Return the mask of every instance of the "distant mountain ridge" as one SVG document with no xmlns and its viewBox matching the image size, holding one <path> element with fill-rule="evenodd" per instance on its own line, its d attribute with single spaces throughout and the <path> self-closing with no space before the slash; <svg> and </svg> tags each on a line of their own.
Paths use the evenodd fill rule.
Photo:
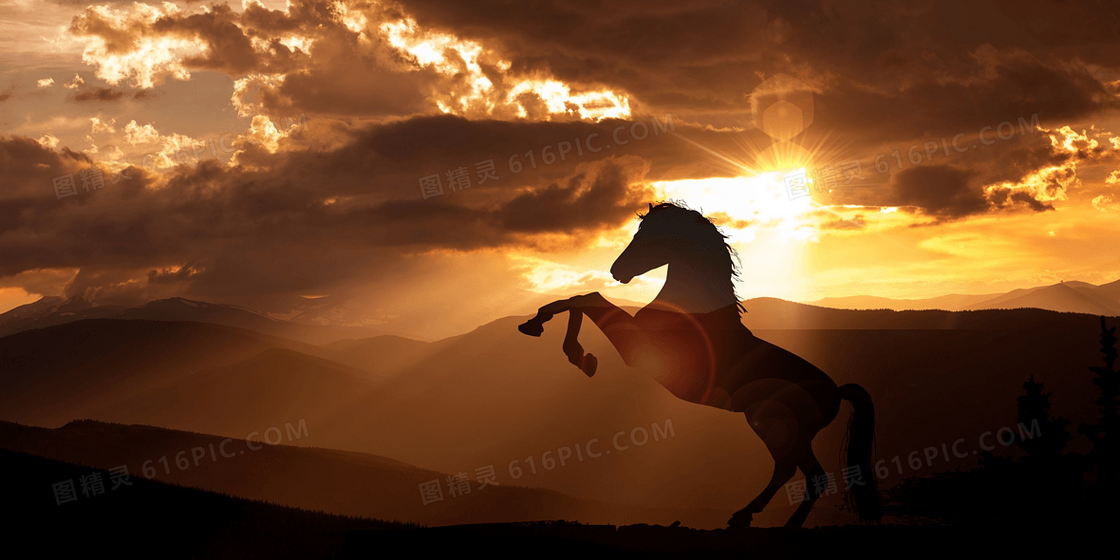
<svg viewBox="0 0 1120 560">
<path fill-rule="evenodd" d="M 1080 281 L 1061 282 L 1054 285 L 1015 290 L 1002 294 L 951 294 L 932 298 L 916 299 L 896 299 L 873 296 L 830 297 L 806 303 L 829 308 L 858 310 L 889 309 L 897 311 L 938 309 L 948 311 L 1032 308 L 1062 312 L 1079 313 L 1110 316 L 1120 316 L 1120 280 L 1098 286 Z"/>
<path fill-rule="evenodd" d="M 260 298 L 250 301 L 248 306 L 231 303 L 210 303 L 179 297 L 156 300 L 137 306 L 99 305 L 78 296 L 67 299 L 60 296 L 46 296 L 37 301 L 14 308 L 0 315 L 0 337 L 23 331 L 90 319 L 108 318 L 165 321 L 190 321 L 236 327 L 316 345 L 322 345 L 390 335 L 421 341 L 435 341 L 446 337 L 427 338 L 419 334 L 424 312 L 418 312 L 418 318 L 393 325 L 364 326 L 357 309 L 349 309 L 344 299 L 337 302 L 328 297 L 307 300 L 297 297 L 298 303 Z M 1120 280 L 1099 286 L 1079 281 L 1062 282 L 1054 285 L 1014 290 L 1001 294 L 953 294 L 921 299 L 899 299 L 865 295 L 825 298 L 801 304 L 840 310 L 928 310 L 961 311 L 1032 308 L 1060 312 L 1112 316 L 1120 316 Z M 505 316 L 534 312 L 537 307 L 562 296 L 519 291 L 510 300 L 494 307 L 496 315 L 480 318 L 482 323 Z M 646 304 L 616 298 L 608 299 L 632 313 Z M 743 301 L 758 302 L 776 299 L 763 297 Z M 273 308 L 289 309 L 286 313 L 278 313 Z"/>
<path fill-rule="evenodd" d="M 162 321 L 188 321 L 236 327 L 316 345 L 348 339 L 373 337 L 387 334 L 380 330 L 364 327 L 308 324 L 277 319 L 241 306 L 200 302 L 177 297 L 153 301 L 136 307 L 100 306 L 90 302 L 79 296 L 68 299 L 50 295 L 32 303 L 17 307 L 0 315 L 0 337 L 28 330 L 64 324 L 87 319 L 132 319 Z"/>
</svg>

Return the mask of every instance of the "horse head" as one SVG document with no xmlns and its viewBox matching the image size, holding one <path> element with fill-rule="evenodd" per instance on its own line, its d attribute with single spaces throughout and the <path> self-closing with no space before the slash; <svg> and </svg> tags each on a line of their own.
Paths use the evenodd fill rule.
<svg viewBox="0 0 1120 560">
<path fill-rule="evenodd" d="M 637 276 L 679 260 L 702 255 L 712 255 L 714 250 L 720 250 L 726 259 L 730 259 L 724 236 L 708 219 L 698 212 L 671 202 L 663 202 L 656 205 L 650 204 L 646 215 L 639 214 L 640 223 L 639 230 L 627 247 L 610 268 L 612 277 L 624 285 Z"/>
</svg>

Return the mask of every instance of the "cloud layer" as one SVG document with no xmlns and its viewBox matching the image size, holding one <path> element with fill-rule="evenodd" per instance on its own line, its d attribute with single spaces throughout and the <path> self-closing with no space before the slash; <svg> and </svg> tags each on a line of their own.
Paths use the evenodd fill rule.
<svg viewBox="0 0 1120 560">
<path fill-rule="evenodd" d="M 406 0 L 399 2 L 293 0 L 285 11 L 246 1 L 245 6 L 119 3 L 75 8 L 66 30 L 81 47 L 87 78 L 67 70 L 0 91 L 0 107 L 57 100 L 70 122 L 84 122 L 81 147 L 59 131 L 0 136 L 4 188 L 0 196 L 0 276 L 31 289 L 33 271 L 76 271 L 67 292 L 141 298 L 161 293 L 289 292 L 368 279 L 382 263 L 429 251 L 522 251 L 587 246 L 629 222 L 656 195 L 652 182 L 739 176 L 758 169 L 787 140 L 822 167 L 860 161 L 858 177 L 815 194 L 823 206 L 897 207 L 918 225 L 943 224 L 982 216 L 1061 212 L 1060 203 L 1079 193 L 1086 170 L 1116 171 L 1118 142 L 1108 127 L 1086 128 L 1086 122 L 1117 122 L 1120 48 L 1113 45 L 1119 17 L 1091 2 L 982 3 L 953 1 L 907 7 L 884 1 L 838 6 L 830 2 L 622 2 L 545 1 L 526 9 L 497 1 Z M 183 132 L 160 122 L 160 115 L 185 111 L 174 85 L 221 75 L 229 104 L 212 109 L 246 124 L 241 131 Z M 862 211 L 851 216 L 811 213 L 820 232 L 855 232 L 873 226 L 878 215 Z M 60 198 L 56 179 L 89 173 L 102 174 L 106 186 Z M 1093 191 L 1100 210 L 1112 209 L 1116 195 Z M 296 132 L 287 123 L 298 114 L 312 124 Z M 780 135 L 763 121 L 778 114 L 785 129 Z"/>
</svg>

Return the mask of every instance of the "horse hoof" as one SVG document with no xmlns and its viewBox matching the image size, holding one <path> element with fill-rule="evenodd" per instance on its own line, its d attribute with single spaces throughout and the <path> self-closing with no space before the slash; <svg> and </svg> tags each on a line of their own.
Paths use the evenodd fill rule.
<svg viewBox="0 0 1120 560">
<path fill-rule="evenodd" d="M 591 354 L 587 354 L 584 356 L 583 363 L 581 369 L 588 377 L 592 377 L 595 373 L 597 369 L 597 359 Z"/>
<path fill-rule="evenodd" d="M 530 336 L 539 337 L 543 334 L 543 325 L 530 320 L 518 326 L 518 330 L 522 333 Z"/>
</svg>

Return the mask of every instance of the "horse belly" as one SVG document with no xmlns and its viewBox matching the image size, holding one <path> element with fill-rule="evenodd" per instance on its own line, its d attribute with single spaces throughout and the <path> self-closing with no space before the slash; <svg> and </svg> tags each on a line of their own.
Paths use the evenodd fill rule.
<svg viewBox="0 0 1120 560">
<path fill-rule="evenodd" d="M 689 402 L 702 404 L 705 396 L 716 379 L 717 370 L 711 345 L 690 330 L 667 330 L 658 333 L 645 353 L 643 368 L 660 384 L 676 397 Z"/>
<path fill-rule="evenodd" d="M 739 357 L 726 363 L 716 380 L 713 401 L 722 400 L 720 408 L 738 412 L 748 412 L 758 409 L 768 403 L 780 403 L 814 425 L 831 423 L 839 408 L 839 395 L 835 383 L 820 369 L 800 357 L 777 346 L 748 334 L 738 341 Z"/>
<path fill-rule="evenodd" d="M 642 319 L 644 331 L 649 337 L 641 354 L 642 366 L 663 386 L 675 396 L 686 401 L 738 412 L 757 410 L 764 403 L 777 403 L 806 418 L 818 418 L 813 422 L 831 422 L 839 409 L 839 397 L 835 383 L 823 372 L 805 360 L 777 346 L 756 337 L 739 322 L 728 325 L 702 325 L 693 319 L 677 314 L 642 311 L 635 317 Z"/>
</svg>

